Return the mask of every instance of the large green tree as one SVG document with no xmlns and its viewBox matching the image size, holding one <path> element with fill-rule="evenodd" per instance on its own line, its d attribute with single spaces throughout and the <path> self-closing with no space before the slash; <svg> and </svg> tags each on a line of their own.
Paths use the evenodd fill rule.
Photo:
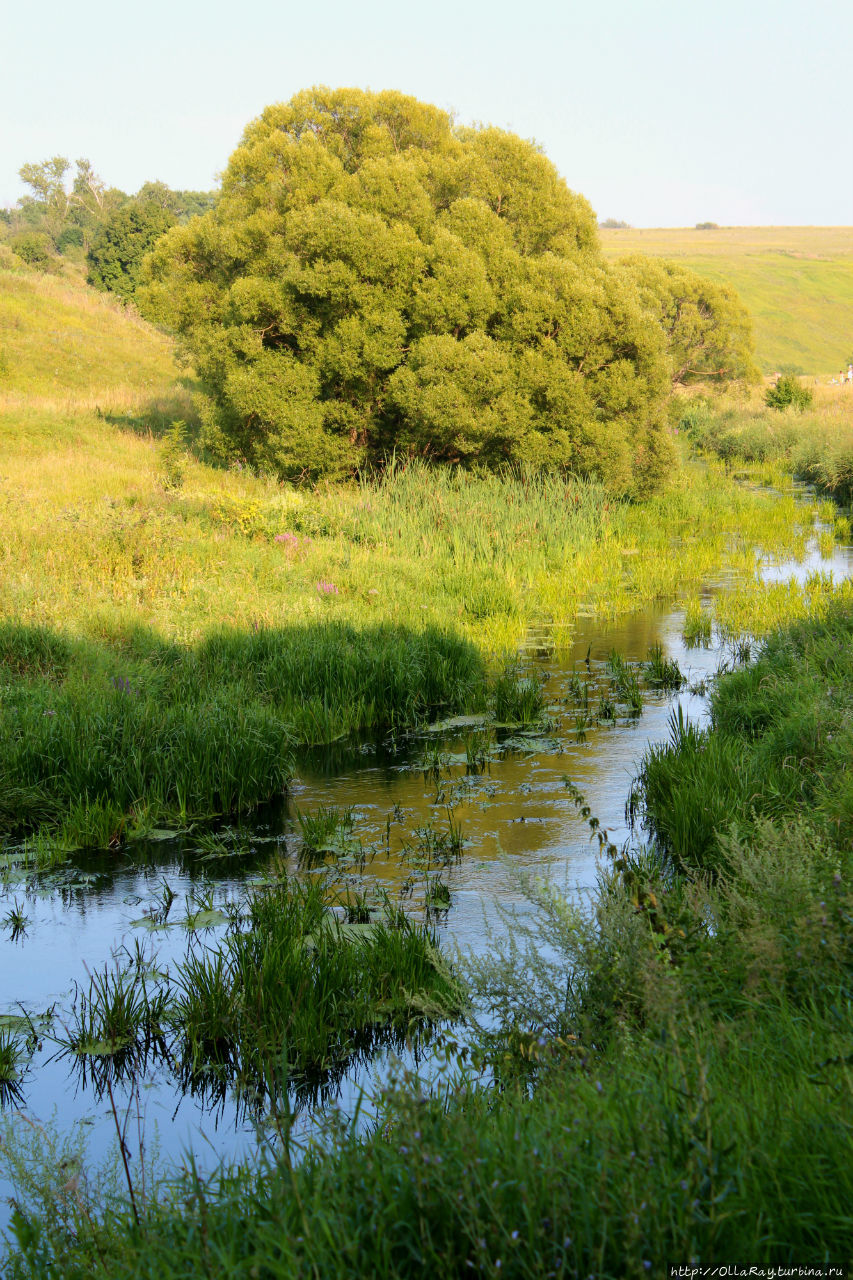
<svg viewBox="0 0 853 1280">
<path fill-rule="evenodd" d="M 664 410 L 669 381 L 664 338 L 627 273 L 608 267 L 600 255 L 595 218 L 587 201 L 571 191 L 536 145 L 495 128 L 456 128 L 447 113 L 398 93 L 316 88 L 268 109 L 248 127 L 229 164 L 215 208 L 162 237 L 151 259 L 144 306 L 179 333 L 206 389 L 205 442 L 224 459 L 241 457 L 289 478 L 347 474 L 395 450 L 474 465 L 528 462 L 599 477 L 620 493 L 644 493 L 659 483 L 672 463 Z"/>
<path fill-rule="evenodd" d="M 706 279 L 678 264 L 641 255 L 634 255 L 621 260 L 621 266 L 636 284 L 641 298 L 660 324 L 669 353 L 673 386 L 683 386 L 698 383 L 726 383 L 733 380 L 756 381 L 760 375 L 754 360 L 754 343 L 751 317 L 733 288 Z"/>
</svg>

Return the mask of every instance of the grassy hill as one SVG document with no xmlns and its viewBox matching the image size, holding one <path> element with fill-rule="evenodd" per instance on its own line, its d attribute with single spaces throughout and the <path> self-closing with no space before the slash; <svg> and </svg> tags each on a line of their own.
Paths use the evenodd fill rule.
<svg viewBox="0 0 853 1280">
<path fill-rule="evenodd" d="M 816 376 L 834 376 L 853 356 L 853 227 L 745 227 L 708 230 L 685 229 L 601 229 L 604 252 L 613 258 L 637 252 L 679 260 L 700 274 L 735 286 L 753 316 L 759 365 L 766 374 L 786 366 Z"/>
<path fill-rule="evenodd" d="M 73 276 L 55 276 L 10 269 L 0 259 L 0 407 L 54 410 L 97 408 L 130 409 L 169 392 L 178 376 L 171 341 L 120 303 L 114 296 L 98 293 Z"/>
</svg>

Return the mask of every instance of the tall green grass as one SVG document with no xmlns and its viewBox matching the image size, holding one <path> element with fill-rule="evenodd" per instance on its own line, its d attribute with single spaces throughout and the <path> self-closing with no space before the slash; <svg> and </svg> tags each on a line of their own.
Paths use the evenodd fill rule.
<svg viewBox="0 0 853 1280">
<path fill-rule="evenodd" d="M 718 837 L 761 816 L 782 820 L 804 811 L 818 827 L 844 846 L 853 838 L 853 776 L 849 767 L 853 754 L 853 611 L 836 603 L 823 618 L 807 620 L 770 637 L 756 662 L 727 676 L 711 695 L 711 726 L 705 730 L 688 723 L 680 711 L 672 717 L 669 743 L 646 750 L 639 774 L 649 830 L 680 864 L 716 871 L 726 855 Z"/>
<path fill-rule="evenodd" d="M 0 826 L 6 833 L 53 832 L 65 843 L 103 847 L 158 823 L 242 812 L 282 792 L 292 767 L 294 750 L 357 732 L 407 728 L 447 708 L 465 711 L 485 702 L 485 664 L 469 643 L 428 628 L 415 633 L 391 626 L 357 629 L 332 621 L 313 627 L 215 633 L 196 646 L 173 645 L 137 629 L 108 643 L 66 638 L 42 628 L 0 625 Z"/>
<path fill-rule="evenodd" d="M 233 911 L 225 933 L 209 945 L 192 941 L 186 954 L 164 974 L 152 975 L 134 962 L 92 973 L 87 987 L 76 992 L 70 1024 L 58 1042 L 97 1083 L 141 1072 L 151 1053 L 168 1063 L 179 1085 L 195 1093 L 222 1096 L 232 1088 L 249 1111 L 259 1114 L 265 1106 L 278 1110 L 292 1091 L 298 1099 L 315 1098 L 331 1089 L 354 1062 L 390 1041 L 400 1047 L 429 1021 L 460 1015 L 465 995 L 427 922 L 420 924 L 388 903 L 362 923 L 349 923 L 324 877 L 299 881 L 278 880 L 254 891 Z M 205 917 L 223 922 L 225 915 L 210 908 Z"/>
</svg>

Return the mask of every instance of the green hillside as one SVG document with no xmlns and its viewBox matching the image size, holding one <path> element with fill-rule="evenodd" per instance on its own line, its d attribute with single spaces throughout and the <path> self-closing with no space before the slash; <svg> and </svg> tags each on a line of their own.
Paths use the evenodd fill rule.
<svg viewBox="0 0 853 1280">
<path fill-rule="evenodd" d="M 72 276 L 41 275 L 34 272 L 8 269 L 0 258 L 0 398 L 5 405 L 26 404 L 30 407 L 116 407 L 147 400 L 169 391 L 178 374 L 171 341 L 109 294 L 100 294 Z"/>
<path fill-rule="evenodd" d="M 611 258 L 638 252 L 676 259 L 709 278 L 731 284 L 737 289 L 753 316 L 759 365 L 766 374 L 788 365 L 808 374 L 826 376 L 835 374 L 853 358 L 853 227 L 748 228 L 688 229 L 601 229 L 604 252 Z"/>
</svg>

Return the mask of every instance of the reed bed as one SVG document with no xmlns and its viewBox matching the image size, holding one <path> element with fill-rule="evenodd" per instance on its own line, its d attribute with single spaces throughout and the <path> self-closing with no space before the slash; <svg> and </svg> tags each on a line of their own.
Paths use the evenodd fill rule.
<svg viewBox="0 0 853 1280">
<path fill-rule="evenodd" d="M 325 1095 L 353 1063 L 386 1044 L 398 1045 L 436 1020 L 461 1014 L 465 992 L 441 951 L 433 929 L 387 903 L 356 924 L 346 919 L 346 901 L 340 901 L 327 875 L 300 881 L 275 879 L 230 906 L 227 914 L 210 907 L 201 910 L 204 921 L 227 922 L 226 932 L 208 946 L 194 938 L 184 958 L 164 974 L 152 975 L 132 960 L 92 974 L 86 988 L 76 991 L 70 1026 L 55 1038 L 63 1051 L 105 1091 L 106 1083 L 140 1073 L 151 1054 L 167 1061 L 179 1087 L 218 1098 L 234 1089 L 247 1112 L 256 1115 Z M 187 918 L 197 930 L 199 914 Z"/>
<path fill-rule="evenodd" d="M 484 663 L 470 643 L 430 628 L 414 632 L 392 625 L 357 628 L 330 619 L 315 626 L 244 632 L 217 631 L 193 647 L 168 644 L 142 630 L 129 632 L 112 644 L 64 637 L 47 629 L 15 624 L 0 625 L 0 823 L 7 834 L 54 834 L 60 845 L 106 847 L 155 826 L 243 812 L 284 792 L 296 750 L 358 732 L 378 733 L 412 726 L 448 707 L 464 711 L 484 704 L 487 694 Z"/>
</svg>

